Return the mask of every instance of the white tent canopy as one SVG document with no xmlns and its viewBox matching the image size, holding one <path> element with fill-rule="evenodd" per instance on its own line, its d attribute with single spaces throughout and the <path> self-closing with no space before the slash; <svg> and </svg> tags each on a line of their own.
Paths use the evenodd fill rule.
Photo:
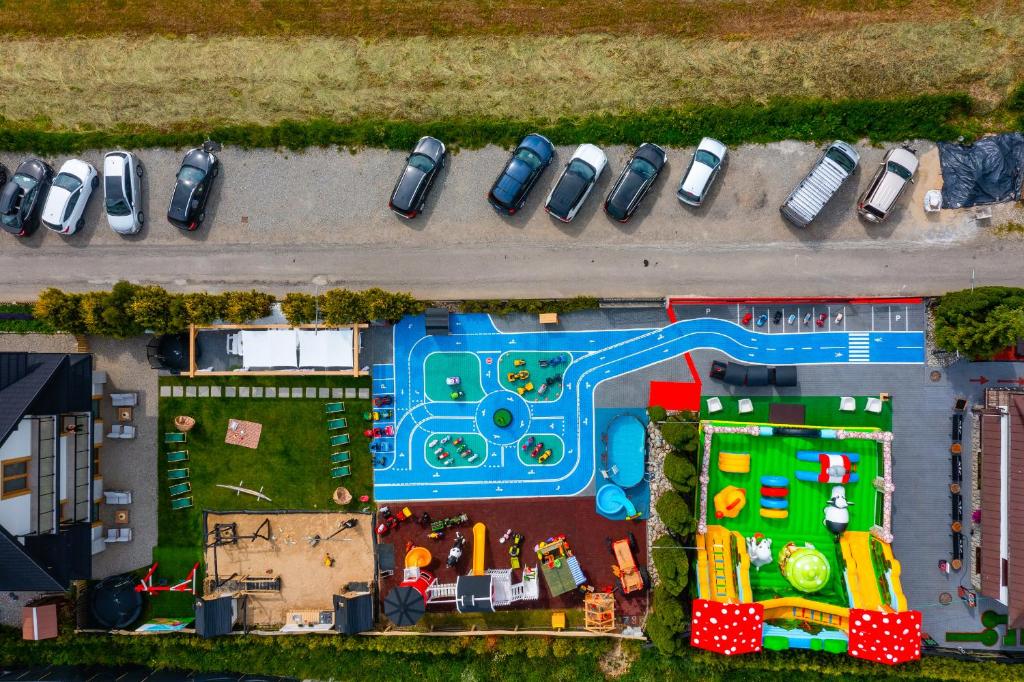
<svg viewBox="0 0 1024 682">
<path fill-rule="evenodd" d="M 350 329 L 330 329 L 308 330 L 298 330 L 299 366 L 303 368 L 351 368 L 353 364 L 353 335 Z"/>
<path fill-rule="evenodd" d="M 297 349 L 298 338 L 296 329 L 272 329 L 270 330 L 243 330 L 238 333 L 241 347 L 242 362 L 244 369 L 257 368 L 298 368 Z"/>
</svg>

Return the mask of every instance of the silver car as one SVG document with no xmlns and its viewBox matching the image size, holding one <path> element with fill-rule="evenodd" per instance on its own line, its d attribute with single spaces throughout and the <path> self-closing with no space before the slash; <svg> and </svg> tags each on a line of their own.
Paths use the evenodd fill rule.
<svg viewBox="0 0 1024 682">
<path fill-rule="evenodd" d="M 114 232 L 124 235 L 137 234 L 143 226 L 145 217 L 142 207 L 142 180 L 144 173 L 143 165 L 133 153 L 124 151 L 111 151 L 104 156 L 103 172 L 104 178 L 104 207 L 108 223 Z"/>
<path fill-rule="evenodd" d="M 908 184 L 912 183 L 919 164 L 913 149 L 906 147 L 897 147 L 888 152 L 881 163 L 878 171 L 859 200 L 857 207 L 858 213 L 864 220 L 874 223 L 881 223 L 887 218 Z"/>
</svg>

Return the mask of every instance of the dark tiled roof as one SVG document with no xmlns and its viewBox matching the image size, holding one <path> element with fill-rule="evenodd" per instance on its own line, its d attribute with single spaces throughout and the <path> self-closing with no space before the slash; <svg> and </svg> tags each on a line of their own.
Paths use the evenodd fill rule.
<svg viewBox="0 0 1024 682">
<path fill-rule="evenodd" d="M 1000 556 L 1001 533 L 1000 529 L 1001 509 L 1001 442 L 1000 433 L 1001 415 L 997 411 L 981 415 L 981 455 L 980 478 L 982 518 L 981 526 L 982 536 L 980 572 L 981 572 L 981 591 L 983 595 L 998 599 L 1000 591 L 1002 570 Z"/>
<path fill-rule="evenodd" d="M 91 357 L 87 354 L 21 353 L 0 353 L 0 446 L 25 414 L 57 414 L 66 412 L 87 411 L 91 409 Z"/>
<path fill-rule="evenodd" d="M 19 542 L 4 529 L 0 525 L 0 589 L 7 591 L 22 591 L 63 592 L 65 588 L 61 585 L 29 556 Z"/>
</svg>

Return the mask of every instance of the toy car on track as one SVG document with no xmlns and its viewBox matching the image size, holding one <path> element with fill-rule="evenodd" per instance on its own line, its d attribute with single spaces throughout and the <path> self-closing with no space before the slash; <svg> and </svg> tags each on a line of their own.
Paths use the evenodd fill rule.
<svg viewBox="0 0 1024 682">
<path fill-rule="evenodd" d="M 637 566 L 633 553 L 637 550 L 637 544 L 634 536 L 631 531 L 627 538 L 612 541 L 609 537 L 606 542 L 617 563 L 612 567 L 613 574 L 619 579 L 624 595 L 641 590 L 649 586 L 649 579 L 645 571 Z"/>
<path fill-rule="evenodd" d="M 381 395 L 373 397 L 373 406 L 376 407 L 388 406 L 393 404 L 393 396 L 389 395 Z"/>
</svg>

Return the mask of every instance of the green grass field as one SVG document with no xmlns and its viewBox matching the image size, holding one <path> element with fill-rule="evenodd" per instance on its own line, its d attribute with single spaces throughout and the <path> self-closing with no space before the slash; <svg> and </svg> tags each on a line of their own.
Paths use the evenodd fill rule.
<svg viewBox="0 0 1024 682">
<path fill-rule="evenodd" d="M 328 400 L 265 398 L 206 398 L 161 398 L 159 405 L 159 434 L 158 545 L 154 550 L 154 559 L 159 562 L 158 577 L 172 581 L 184 578 L 194 562 L 202 560 L 202 510 L 340 509 L 331 499 L 335 488 L 342 484 L 352 492 L 354 501 L 345 508 L 360 509 L 359 495 L 372 495 L 372 466 L 362 413 L 369 408 L 369 401 L 344 399 L 351 444 L 337 449 L 329 446 L 323 405 Z M 280 377 L 226 378 L 194 380 L 196 384 L 213 385 L 340 386 L 353 384 L 352 377 Z M 178 448 L 163 444 L 163 434 L 174 431 L 173 418 L 182 413 L 196 418 L 197 424 L 188 434 L 189 462 L 168 465 L 165 453 Z M 190 509 L 171 510 L 167 469 L 188 466 L 194 506 Z M 224 443 L 228 420 L 234 418 L 263 424 L 259 447 L 254 450 Z M 160 594 L 152 599 L 148 616 L 180 616 L 187 611 L 189 595 Z M 336 450 L 350 450 L 352 475 L 343 479 L 330 479 L 329 454 Z M 273 500 L 269 503 L 216 487 L 216 483 L 237 485 L 242 481 L 242 486 L 262 491 Z M 180 378 L 160 383 L 182 383 Z"/>
<path fill-rule="evenodd" d="M 855 427 L 876 428 L 887 431 L 892 429 L 893 400 L 883 402 L 882 411 L 878 414 L 867 412 L 863 409 L 868 396 L 855 396 L 857 408 L 854 412 L 839 412 L 840 397 L 826 396 L 762 396 L 748 397 L 754 408 L 751 413 L 739 414 L 737 404 L 745 396 L 721 396 L 722 410 L 712 414 L 707 411 L 708 396 L 704 396 L 701 402 L 701 419 L 710 419 L 718 421 L 746 422 L 764 424 L 769 422 L 770 407 L 772 403 L 801 404 L 805 405 L 805 424 L 810 426 L 833 427 Z"/>
<path fill-rule="evenodd" d="M 795 476 L 796 469 L 813 470 L 815 464 L 796 461 L 795 453 L 799 450 L 857 453 L 861 458 L 857 470 L 861 481 L 845 486 L 850 506 L 850 529 L 867 531 L 876 521 L 876 492 L 870 483 L 879 470 L 878 447 L 874 441 L 848 440 L 841 441 L 812 438 L 750 436 L 745 434 L 717 434 L 712 442 L 709 491 L 711 497 L 728 484 L 743 488 L 748 492 L 746 505 L 735 519 L 715 519 L 713 503 L 709 500 L 707 522 L 741 532 L 746 538 L 758 532 L 772 539 L 773 562 L 750 573 L 751 585 L 757 600 L 791 596 L 802 596 L 841 606 L 848 605 L 837 555 L 834 537 L 823 524 L 823 512 L 833 485 L 798 481 Z M 789 541 L 801 546 L 809 542 L 826 556 L 832 569 L 830 580 L 825 589 L 808 596 L 794 589 L 779 571 L 777 560 L 780 551 Z M 784 476 L 789 479 L 789 515 L 787 519 L 765 519 L 760 516 L 759 494 L 761 476 Z M 750 454 L 751 469 L 747 474 L 724 473 L 718 469 L 717 460 L 719 451 Z"/>
</svg>

